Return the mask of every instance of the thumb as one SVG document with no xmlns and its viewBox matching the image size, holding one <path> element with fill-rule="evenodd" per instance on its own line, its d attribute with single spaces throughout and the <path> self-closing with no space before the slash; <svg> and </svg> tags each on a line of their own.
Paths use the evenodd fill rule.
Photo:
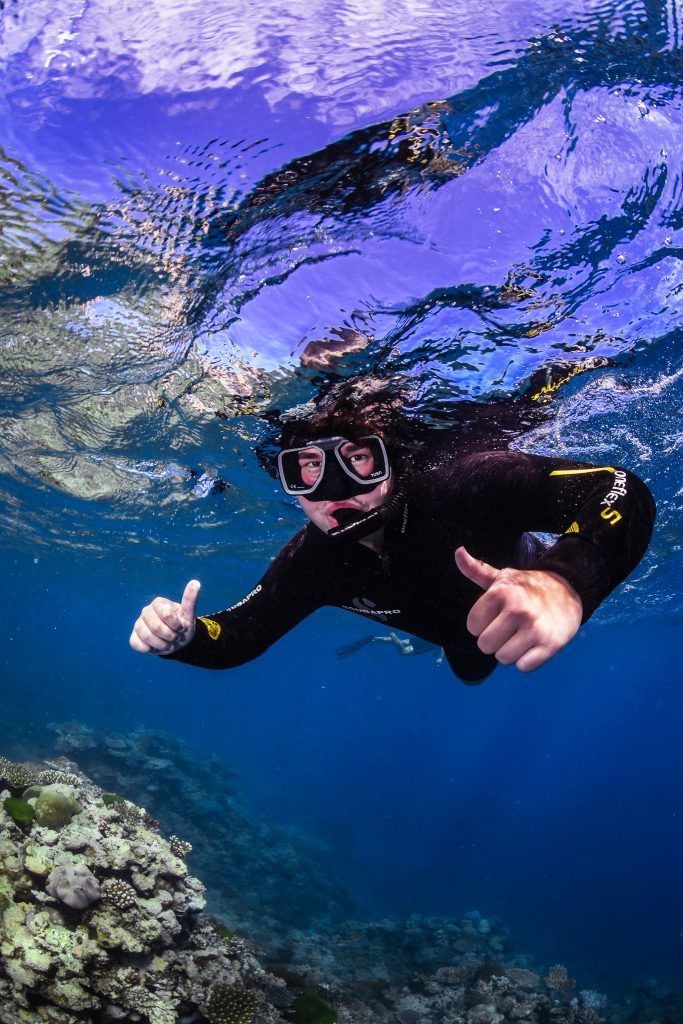
<svg viewBox="0 0 683 1024">
<path fill-rule="evenodd" d="M 486 591 L 495 581 L 499 574 L 499 570 L 478 559 L 473 558 L 465 548 L 466 547 L 462 546 L 455 550 L 455 558 L 456 566 L 464 576 Z"/>
<path fill-rule="evenodd" d="M 178 613 L 182 622 L 189 625 L 194 622 L 195 614 L 195 608 L 201 584 L 198 580 L 190 580 L 186 585 L 182 597 Z"/>
</svg>

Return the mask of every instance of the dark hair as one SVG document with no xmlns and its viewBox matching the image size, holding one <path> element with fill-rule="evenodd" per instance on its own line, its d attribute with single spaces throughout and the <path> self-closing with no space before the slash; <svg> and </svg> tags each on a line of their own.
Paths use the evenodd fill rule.
<svg viewBox="0 0 683 1024">
<path fill-rule="evenodd" d="M 312 401 L 285 414 L 280 417 L 280 444 L 282 448 L 296 447 L 318 438 L 340 436 L 356 439 L 369 434 L 380 434 L 394 458 L 403 450 L 415 444 L 420 424 L 405 413 L 405 407 L 410 398 L 405 384 L 370 377 L 356 378 L 333 385 Z"/>
<path fill-rule="evenodd" d="M 383 438 L 395 469 L 402 473 L 423 444 L 430 438 L 456 436 L 463 455 L 476 451 L 507 449 L 513 441 L 549 419 L 551 415 L 550 401 L 557 391 L 579 373 L 600 368 L 608 362 L 603 359 L 587 359 L 575 364 L 562 363 L 535 371 L 522 394 L 481 402 L 456 396 L 442 398 L 427 408 L 418 393 L 416 383 L 402 378 L 389 379 L 372 375 L 362 375 L 329 384 L 313 399 L 284 413 L 274 409 L 266 416 L 271 428 L 256 450 L 259 461 L 275 476 L 277 450 L 301 446 L 316 439 L 338 435 L 354 440 L 374 432 Z"/>
</svg>

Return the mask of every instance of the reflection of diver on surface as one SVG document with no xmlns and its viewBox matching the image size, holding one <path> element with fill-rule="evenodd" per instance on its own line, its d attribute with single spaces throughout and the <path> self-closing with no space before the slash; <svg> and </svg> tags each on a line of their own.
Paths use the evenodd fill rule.
<svg viewBox="0 0 683 1024">
<path fill-rule="evenodd" d="M 444 657 L 443 648 L 418 638 L 401 638 L 393 631 L 386 635 L 369 635 L 336 649 L 335 653 L 340 660 L 357 653 L 369 645 L 379 643 L 391 643 L 400 656 L 415 656 L 427 653 L 433 653 L 437 667 L 441 665 Z"/>
<path fill-rule="evenodd" d="M 222 493 L 231 487 L 226 481 L 216 475 L 209 472 L 194 469 L 189 471 L 189 478 L 193 483 L 191 492 L 194 497 L 202 498 Z"/>
</svg>

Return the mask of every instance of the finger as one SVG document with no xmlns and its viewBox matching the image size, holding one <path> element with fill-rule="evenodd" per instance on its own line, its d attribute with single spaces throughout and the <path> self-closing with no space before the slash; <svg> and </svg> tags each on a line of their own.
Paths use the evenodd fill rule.
<svg viewBox="0 0 683 1024">
<path fill-rule="evenodd" d="M 495 653 L 496 660 L 501 664 L 506 665 L 518 664 L 521 659 L 527 656 L 530 651 L 539 649 L 537 639 L 531 635 L 526 631 L 518 630 L 508 641 L 500 646 Z"/>
<path fill-rule="evenodd" d="M 513 639 L 518 631 L 518 623 L 510 616 L 498 615 L 478 636 L 477 646 L 484 653 L 498 656 L 498 652 Z"/>
<path fill-rule="evenodd" d="M 498 577 L 500 571 L 482 561 L 471 556 L 463 545 L 455 550 L 455 558 L 456 566 L 464 576 L 479 586 L 486 590 L 493 584 Z"/>
<path fill-rule="evenodd" d="M 158 653 L 168 651 L 177 638 L 177 634 L 173 633 L 170 639 L 160 637 L 150 630 L 143 620 L 139 619 L 134 626 L 133 635 L 137 637 L 141 644 L 150 649 L 142 653 Z"/>
<path fill-rule="evenodd" d="M 161 624 L 173 631 L 177 631 L 185 626 L 179 617 L 180 603 L 162 597 L 156 597 L 149 605 L 144 607 L 139 618 L 145 622 L 152 631 L 157 632 L 157 627 Z"/>
<path fill-rule="evenodd" d="M 472 635 L 479 637 L 496 619 L 500 614 L 504 605 L 504 596 L 500 591 L 498 587 L 487 592 L 477 600 L 470 610 L 466 621 L 467 629 Z"/>
<path fill-rule="evenodd" d="M 176 639 L 178 632 L 186 627 L 178 616 L 178 606 L 174 605 L 167 610 L 162 608 L 160 613 L 153 605 L 144 609 L 137 624 L 142 624 L 151 635 L 165 642 L 170 642 Z"/>
<path fill-rule="evenodd" d="M 152 653 L 152 648 L 141 640 L 133 630 L 129 639 L 130 646 L 134 651 L 145 654 Z"/>
<path fill-rule="evenodd" d="M 543 647 L 538 646 L 530 649 L 516 661 L 516 667 L 523 672 L 530 672 L 535 670 L 543 665 L 553 656 L 553 652 Z"/>
<path fill-rule="evenodd" d="M 197 580 L 190 580 L 185 587 L 181 601 L 179 611 L 179 615 L 184 624 L 189 624 L 194 622 L 195 614 L 195 609 L 199 592 L 202 584 Z"/>
</svg>

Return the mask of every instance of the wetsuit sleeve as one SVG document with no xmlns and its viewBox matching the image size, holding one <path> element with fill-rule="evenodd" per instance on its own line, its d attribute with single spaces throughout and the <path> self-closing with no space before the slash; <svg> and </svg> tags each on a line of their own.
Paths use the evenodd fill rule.
<svg viewBox="0 0 683 1024">
<path fill-rule="evenodd" d="M 190 644 L 165 658 L 204 668 L 221 669 L 236 667 L 257 657 L 323 603 L 318 594 L 316 581 L 321 576 L 309 562 L 301 536 L 297 535 L 279 554 L 265 575 L 249 593 L 230 608 L 210 615 L 197 617 L 195 635 Z"/>
<path fill-rule="evenodd" d="M 635 474 L 619 467 L 594 465 L 513 452 L 485 452 L 464 460 L 464 472 L 458 483 L 464 501 L 469 496 L 479 508 L 480 522 L 506 524 L 506 529 L 561 534 L 559 540 L 536 560 L 532 568 L 555 572 L 567 579 L 581 597 L 583 608 L 583 621 L 587 620 L 604 598 L 633 571 L 647 549 L 655 520 L 655 504 L 649 489 Z"/>
</svg>

